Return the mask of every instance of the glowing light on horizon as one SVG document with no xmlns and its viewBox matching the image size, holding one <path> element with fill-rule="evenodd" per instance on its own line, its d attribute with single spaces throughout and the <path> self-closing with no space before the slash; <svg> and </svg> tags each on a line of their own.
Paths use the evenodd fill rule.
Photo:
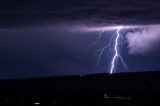
<svg viewBox="0 0 160 106">
<path fill-rule="evenodd" d="M 40 102 L 36 102 L 32 103 L 35 105 L 40 105 Z"/>
</svg>

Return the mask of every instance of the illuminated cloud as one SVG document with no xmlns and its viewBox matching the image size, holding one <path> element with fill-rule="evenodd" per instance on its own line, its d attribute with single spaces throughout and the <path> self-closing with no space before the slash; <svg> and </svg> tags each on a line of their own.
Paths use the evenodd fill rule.
<svg viewBox="0 0 160 106">
<path fill-rule="evenodd" d="M 128 46 L 130 55 L 131 54 L 147 54 L 153 52 L 155 52 L 160 46 L 159 47 L 160 41 L 160 25 L 153 25 L 148 27 L 145 29 L 141 31 L 143 32 L 138 31 L 134 32 L 131 32 L 127 33 L 126 37 L 128 41 Z"/>
</svg>

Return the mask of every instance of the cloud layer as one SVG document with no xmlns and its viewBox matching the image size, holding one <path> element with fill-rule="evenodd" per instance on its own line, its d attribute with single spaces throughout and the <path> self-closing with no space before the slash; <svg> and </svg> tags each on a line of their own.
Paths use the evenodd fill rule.
<svg viewBox="0 0 160 106">
<path fill-rule="evenodd" d="M 12 1 L 14 0 L 5 0 L 4 2 L 0 3 L 0 28 L 6 28 L 25 27 L 38 26 L 51 25 L 55 25 L 56 27 L 55 23 L 63 23 L 73 21 L 78 23 L 93 24 L 114 24 L 112 23 L 121 24 L 147 24 L 160 23 L 160 12 L 159 14 L 160 8 L 160 4 L 159 0 L 143 0 L 139 1 L 135 0 L 85 0 L 34 0 L 23 0 L 23 2 L 20 0 Z"/>
<path fill-rule="evenodd" d="M 154 52 L 160 48 L 160 25 L 152 25 L 154 26 L 150 26 L 145 29 L 141 31 L 131 32 L 127 33 L 126 37 L 128 41 L 128 46 L 130 55 L 131 54 L 147 54 L 153 52 Z"/>
</svg>

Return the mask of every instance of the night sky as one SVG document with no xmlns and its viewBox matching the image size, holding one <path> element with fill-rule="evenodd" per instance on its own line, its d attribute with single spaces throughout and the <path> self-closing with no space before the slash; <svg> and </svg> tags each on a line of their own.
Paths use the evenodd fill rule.
<svg viewBox="0 0 160 106">
<path fill-rule="evenodd" d="M 154 25 L 145 30 L 138 31 L 140 29 L 127 30 L 125 29 L 120 32 L 124 37 L 125 42 L 120 42 L 120 52 L 128 66 L 129 70 L 125 70 L 120 62 L 118 60 L 116 72 L 129 72 L 152 71 L 160 70 L 160 25 L 158 25 L 160 22 L 160 0 L 87 0 L 6 0 L 0 3 L 0 74 L 0 79 L 24 78 L 68 75 L 77 75 L 109 72 L 111 60 L 113 56 L 113 44 L 104 51 L 99 65 L 97 65 L 98 55 L 98 50 L 108 43 L 115 31 L 114 30 L 106 31 L 104 32 L 102 38 L 94 45 L 90 45 L 98 38 L 99 31 L 88 31 L 87 28 L 96 27 L 101 27 L 113 25 Z"/>
</svg>

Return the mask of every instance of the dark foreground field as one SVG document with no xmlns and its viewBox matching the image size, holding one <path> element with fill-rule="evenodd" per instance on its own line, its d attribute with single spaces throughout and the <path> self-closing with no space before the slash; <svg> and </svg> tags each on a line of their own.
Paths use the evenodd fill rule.
<svg viewBox="0 0 160 106">
<path fill-rule="evenodd" d="M 160 72 L 143 72 L 139 73 L 123 73 L 111 75 L 107 74 L 98 74 L 82 76 L 57 77 L 43 78 L 39 78 L 19 80 L 6 80 L 0 81 L 0 106 L 56 106 L 61 106 L 59 105 L 66 106 L 116 106 L 120 105 L 127 106 L 143 106 L 141 105 L 149 106 L 156 105 L 160 104 Z"/>
</svg>

